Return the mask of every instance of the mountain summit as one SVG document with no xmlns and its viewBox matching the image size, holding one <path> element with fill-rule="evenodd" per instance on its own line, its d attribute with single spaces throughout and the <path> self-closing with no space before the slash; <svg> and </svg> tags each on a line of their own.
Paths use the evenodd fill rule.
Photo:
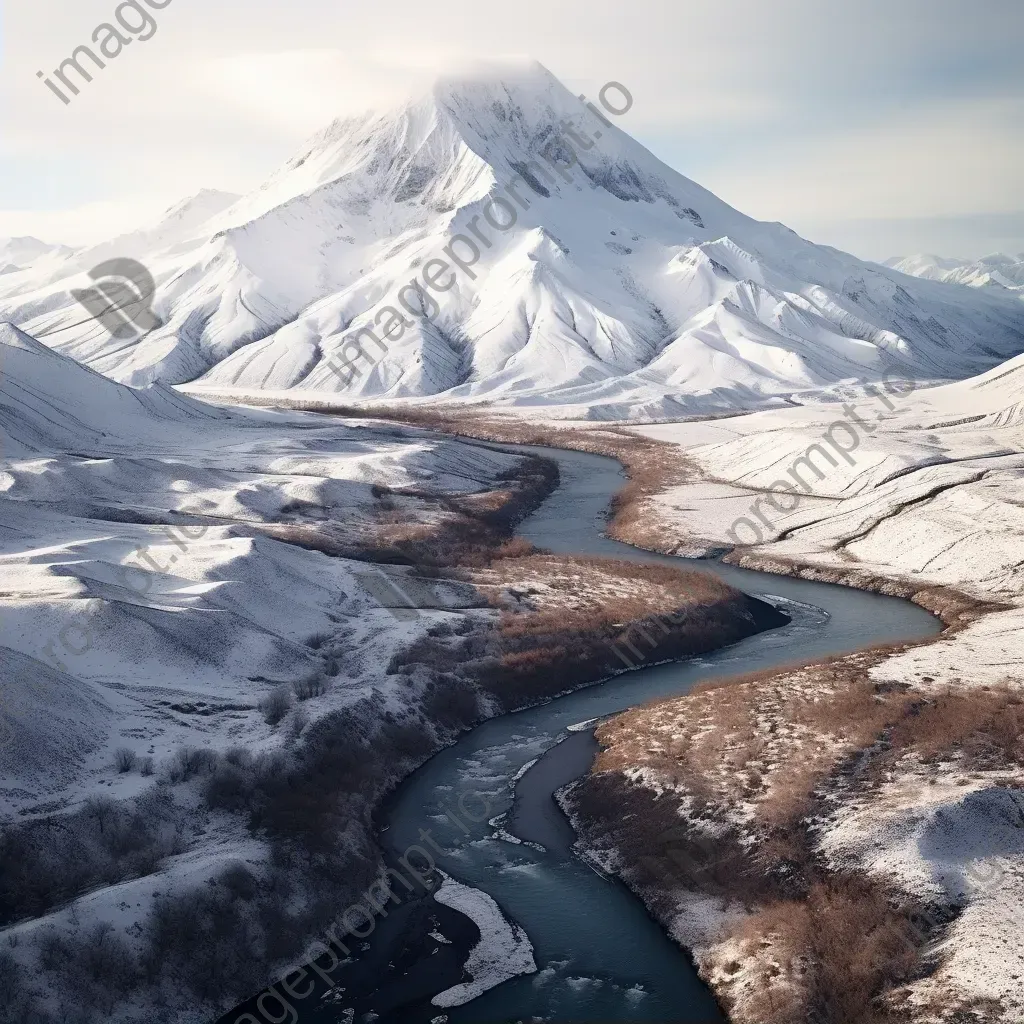
<svg viewBox="0 0 1024 1024">
<path fill-rule="evenodd" d="M 962 377 L 1024 350 L 1024 307 L 1010 297 L 911 277 L 804 240 L 782 225 L 754 221 L 664 164 L 620 128 L 629 120 L 574 96 L 541 64 L 521 60 L 440 79 L 427 94 L 387 112 L 337 120 L 318 133 L 262 186 L 199 224 L 190 219 L 187 240 L 173 223 L 145 232 L 153 248 L 137 255 L 159 283 L 153 308 L 165 325 L 133 343 L 113 342 L 67 295 L 84 280 L 88 252 L 69 260 L 66 277 L 12 290 L 0 276 L 0 315 L 122 383 L 193 383 L 210 387 L 328 392 L 350 399 L 437 396 L 550 407 L 553 414 L 607 418 L 678 415 L 765 404 L 854 377 L 876 379 L 890 372 L 920 378 Z M 609 107 L 623 102 L 623 92 L 611 88 Z"/>
</svg>

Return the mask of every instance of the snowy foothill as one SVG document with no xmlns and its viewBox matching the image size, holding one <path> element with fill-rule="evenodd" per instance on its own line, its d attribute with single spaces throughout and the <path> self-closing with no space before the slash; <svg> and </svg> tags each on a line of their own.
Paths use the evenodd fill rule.
<svg viewBox="0 0 1024 1024">
<path fill-rule="evenodd" d="M 507 920 L 500 908 L 488 894 L 460 883 L 445 875 L 441 886 L 434 895 L 435 900 L 469 917 L 480 931 L 480 938 L 471 951 L 464 967 L 471 979 L 435 995 L 432 1004 L 439 1007 L 453 1007 L 462 1005 L 503 982 L 520 975 L 536 973 L 537 969 L 532 946 L 522 928 Z"/>
<path fill-rule="evenodd" d="M 764 542 L 736 549 L 745 560 L 807 563 L 835 573 L 896 578 L 911 591 L 932 585 L 953 587 L 978 600 L 1005 604 L 954 635 L 893 659 L 893 672 L 916 667 L 942 681 L 962 680 L 971 685 L 996 683 L 1020 662 L 1013 623 L 1024 617 L 1022 478 L 1024 474 L 1024 360 L 1023 355 L 977 377 L 891 398 L 897 408 L 872 417 L 872 427 L 847 460 L 810 455 L 814 468 L 803 467 L 811 491 L 792 508 L 792 495 L 769 495 L 781 475 L 817 445 L 841 412 L 835 404 L 823 402 L 707 423 L 695 422 L 637 428 L 645 435 L 676 443 L 702 475 L 652 499 L 648 512 L 672 535 L 699 537 L 707 543 L 735 547 L 727 531 L 757 503 Z M 873 397 L 849 395 L 864 411 L 878 406 Z"/>
<path fill-rule="evenodd" d="M 220 410 L 177 395 L 160 384 L 137 393 L 63 358 L 8 326 L 0 329 L 3 453 L 0 477 L 0 559 L 4 577 L 1 643 L 5 649 L 3 722 L 12 736 L 0 753 L 5 772 L 0 797 L 7 811 L 29 812 L 39 802 L 66 801 L 102 781 L 115 795 L 136 784 L 112 772 L 115 747 L 127 746 L 141 756 L 164 757 L 186 738 L 207 746 L 274 743 L 275 729 L 265 725 L 257 704 L 277 687 L 323 676 L 325 696 L 304 704 L 306 713 L 351 703 L 381 684 L 380 667 L 398 647 L 424 631 L 442 610 L 403 620 L 382 607 L 356 578 L 367 566 L 282 542 L 262 532 L 265 526 L 314 527 L 329 520 L 346 522 L 349 542 L 371 538 L 378 525 L 373 486 L 423 486 L 445 493 L 473 493 L 516 462 L 512 457 L 452 442 L 292 414 Z M 409 517 L 435 523 L 438 512 L 426 502 L 409 501 Z M 449 596 L 454 608 L 467 600 L 455 586 Z M 382 567 L 400 582 L 408 570 Z"/>
</svg>

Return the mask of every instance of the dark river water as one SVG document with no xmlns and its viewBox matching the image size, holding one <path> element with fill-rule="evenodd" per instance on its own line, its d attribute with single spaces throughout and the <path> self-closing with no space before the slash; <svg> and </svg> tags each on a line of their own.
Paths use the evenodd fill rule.
<svg viewBox="0 0 1024 1024">
<path fill-rule="evenodd" d="M 429 982 L 459 968 L 452 958 L 460 940 L 431 954 L 433 967 L 410 957 L 410 972 L 391 972 L 387 998 L 373 1000 L 381 1024 L 424 1024 L 445 1014 L 450 1024 L 542 1020 L 584 1022 L 721 1021 L 715 1002 L 681 949 L 672 942 L 625 886 L 598 873 L 572 853 L 573 834 L 553 799 L 554 790 L 587 772 L 597 747 L 590 731 L 569 728 L 650 700 L 684 694 L 697 682 L 848 652 L 879 643 L 925 638 L 940 631 L 939 620 L 909 602 L 843 587 L 769 575 L 706 561 L 687 560 L 640 551 L 603 536 L 608 501 L 625 481 L 619 464 L 603 457 L 551 449 L 526 449 L 558 460 L 562 485 L 519 529 L 519 535 L 552 552 L 603 555 L 638 562 L 663 562 L 717 575 L 742 590 L 778 605 L 792 617 L 791 623 L 712 654 L 628 673 L 538 706 L 486 722 L 434 757 L 402 784 L 380 815 L 383 845 L 396 857 L 418 842 L 422 828 L 445 853 L 435 855 L 438 866 L 456 880 L 489 894 L 532 943 L 538 971 L 506 982 L 459 1008 L 443 1010 L 429 1006 L 429 995 L 412 1000 L 410 992 L 431 993 L 454 982 Z M 301 1014 L 303 1022 L 351 1021 L 341 1008 L 354 1004 L 341 996 L 335 1006 Z M 395 930 L 408 926 L 393 916 L 388 920 L 390 965 L 394 964 Z M 441 908 L 439 920 L 458 930 L 459 915 Z M 382 927 L 364 953 L 371 958 Z M 410 988 L 400 995 L 408 973 Z"/>
</svg>

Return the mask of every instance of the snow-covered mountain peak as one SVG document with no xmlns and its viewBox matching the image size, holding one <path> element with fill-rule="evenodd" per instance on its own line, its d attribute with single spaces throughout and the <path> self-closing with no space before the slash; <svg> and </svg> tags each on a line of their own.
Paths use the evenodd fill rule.
<svg viewBox="0 0 1024 1024">
<path fill-rule="evenodd" d="M 1024 307 L 1004 289 L 964 289 L 910 276 L 806 241 L 784 226 L 754 221 L 663 163 L 624 131 L 629 119 L 587 105 L 537 62 L 516 59 L 446 74 L 417 96 L 386 111 L 336 120 L 315 135 L 259 188 L 235 202 L 219 193 L 201 193 L 145 231 L 119 238 L 69 263 L 66 278 L 99 255 L 131 255 L 149 266 L 158 284 L 153 309 L 165 325 L 129 344 L 113 344 L 100 325 L 84 320 L 59 273 L 25 285 L 25 274 L 0 276 L 0 310 L 25 330 L 47 332 L 47 343 L 124 383 L 193 383 L 200 387 L 331 392 L 350 400 L 431 396 L 549 407 L 555 414 L 605 418 L 711 412 L 784 401 L 791 393 L 891 372 L 931 378 L 966 376 L 1024 349 Z"/>
</svg>

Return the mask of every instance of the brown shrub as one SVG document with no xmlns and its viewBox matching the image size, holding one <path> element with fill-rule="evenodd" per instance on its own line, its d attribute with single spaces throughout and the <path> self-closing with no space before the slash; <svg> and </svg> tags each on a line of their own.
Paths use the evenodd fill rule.
<svg viewBox="0 0 1024 1024">
<path fill-rule="evenodd" d="M 744 1016 L 769 1024 L 794 1024 L 810 1020 L 824 1024 L 894 1024 L 899 1018 L 884 1002 L 885 995 L 914 976 L 924 937 L 910 924 L 910 911 L 894 910 L 881 887 L 859 875 L 841 874 L 812 884 L 804 900 L 770 901 L 743 922 L 735 934 L 756 957 L 760 949 L 777 965 L 776 971 L 763 974 L 764 990 L 744 1003 Z"/>
<path fill-rule="evenodd" d="M 1024 763 L 1024 694 L 1003 684 L 997 687 L 955 691 L 947 689 L 919 700 L 908 715 L 893 730 L 891 737 L 894 752 L 912 749 L 924 760 L 947 759 L 961 754 L 968 768 L 991 768 Z"/>
</svg>

